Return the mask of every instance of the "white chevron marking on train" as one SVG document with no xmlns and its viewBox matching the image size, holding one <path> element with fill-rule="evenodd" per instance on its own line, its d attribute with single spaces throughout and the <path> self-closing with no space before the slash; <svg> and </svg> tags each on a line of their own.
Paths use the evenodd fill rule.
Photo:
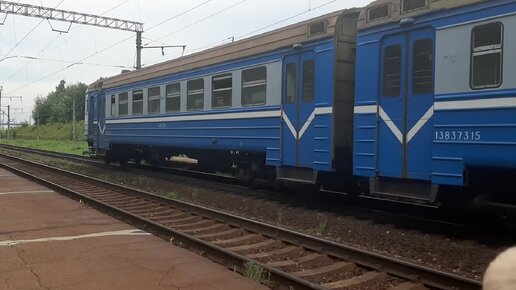
<svg viewBox="0 0 516 290">
<path fill-rule="evenodd" d="M 380 117 L 398 140 L 401 144 L 403 141 L 403 133 L 401 132 L 381 106 L 370 105 L 368 106 L 355 106 L 354 110 L 355 114 L 373 114 L 378 112 Z M 434 115 L 434 106 L 431 106 L 429 109 L 413 127 L 406 135 L 406 143 L 408 144 Z"/>
</svg>

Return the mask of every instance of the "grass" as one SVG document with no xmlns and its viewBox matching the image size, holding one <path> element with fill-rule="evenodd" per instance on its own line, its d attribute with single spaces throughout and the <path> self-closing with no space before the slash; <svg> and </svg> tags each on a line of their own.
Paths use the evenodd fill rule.
<svg viewBox="0 0 516 290">
<path fill-rule="evenodd" d="M 277 223 L 278 225 L 282 225 L 283 217 L 283 209 L 278 209 L 277 214 Z"/>
<path fill-rule="evenodd" d="M 194 190 L 191 194 L 192 201 L 193 199 L 194 201 L 198 199 L 199 195 L 199 192 L 196 190 Z"/>
<path fill-rule="evenodd" d="M 178 194 L 176 192 L 170 191 L 172 192 L 166 192 L 168 193 L 164 194 L 164 196 L 172 199 L 176 199 L 178 198 Z"/>
<path fill-rule="evenodd" d="M 25 126 L 12 129 L 10 134 L 12 138 L 8 140 L 6 139 L 7 131 L 0 132 L 0 143 L 17 146 L 71 154 L 81 155 L 88 150 L 87 144 L 84 140 L 84 122 L 82 121 L 77 123 L 76 127 L 77 131 L 77 142 L 72 142 L 72 123 L 62 124 L 59 123 L 39 126 Z"/>
<path fill-rule="evenodd" d="M 6 144 L 16 146 L 24 147 L 34 149 L 46 150 L 51 151 L 70 154 L 81 155 L 86 151 L 88 151 L 88 147 L 86 142 L 81 141 L 81 142 L 66 141 L 46 140 L 35 140 L 13 139 L 9 140 L 5 139 L 1 139 L 0 142 L 2 144 Z"/>
<path fill-rule="evenodd" d="M 28 126 L 15 128 L 11 130 L 11 135 L 13 139 L 36 140 L 40 139 L 51 140 L 72 140 L 72 133 L 73 131 L 71 123 L 55 123 L 53 124 L 44 125 L 38 126 Z M 84 121 L 79 121 L 76 126 L 76 132 L 77 140 L 84 140 Z M 1 133 L 5 138 L 6 134 L 5 131 Z"/>
<path fill-rule="evenodd" d="M 264 269 L 264 268 L 257 264 L 252 262 L 246 262 L 244 265 L 244 276 L 255 281 L 259 283 L 262 283 L 267 281 L 270 280 L 270 272 Z"/>
<path fill-rule="evenodd" d="M 317 235 L 321 235 L 325 232 L 327 225 L 327 218 L 326 214 L 323 213 L 318 215 L 318 224 L 316 229 L 315 230 L 315 231 Z"/>
</svg>

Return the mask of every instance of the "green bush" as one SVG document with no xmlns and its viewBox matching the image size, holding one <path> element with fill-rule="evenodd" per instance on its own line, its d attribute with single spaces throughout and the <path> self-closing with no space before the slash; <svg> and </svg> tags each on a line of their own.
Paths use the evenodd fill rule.
<svg viewBox="0 0 516 290">
<path fill-rule="evenodd" d="M 71 123 L 55 123 L 53 124 L 37 126 L 21 126 L 11 130 L 11 135 L 13 138 L 27 140 L 55 140 L 64 141 L 73 140 L 73 132 Z M 84 130 L 84 120 L 76 123 L 76 129 L 77 141 L 85 141 Z M 2 132 L 2 137 L 7 136 L 6 131 Z"/>
</svg>

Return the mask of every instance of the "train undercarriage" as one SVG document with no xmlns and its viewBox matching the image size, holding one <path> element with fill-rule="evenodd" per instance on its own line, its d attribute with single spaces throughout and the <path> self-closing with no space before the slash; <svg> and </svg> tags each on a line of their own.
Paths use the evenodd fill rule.
<svg viewBox="0 0 516 290">
<path fill-rule="evenodd" d="M 89 152 L 93 156 L 103 159 L 106 164 L 117 162 L 122 166 L 126 166 L 129 161 L 138 165 L 143 162 L 150 165 L 179 167 L 185 169 L 209 173 L 229 174 L 249 185 L 266 184 L 296 191 L 313 190 L 311 191 L 323 190 L 371 199 L 410 204 L 421 206 L 438 208 L 444 205 L 455 207 L 467 207 L 508 211 L 516 212 L 516 196 L 509 194 L 514 171 L 499 169 L 468 168 L 465 175 L 468 186 L 464 187 L 437 187 L 430 184 L 398 181 L 378 183 L 373 179 L 360 179 L 352 177 L 349 167 L 344 166 L 330 173 L 320 173 L 314 174 L 314 182 L 299 180 L 291 178 L 281 178 L 280 173 L 275 167 L 266 166 L 264 153 L 232 151 L 219 151 L 149 146 L 112 144 L 112 150 Z M 339 164 L 346 164 L 344 160 Z M 290 174 L 296 174 L 295 170 Z"/>
</svg>

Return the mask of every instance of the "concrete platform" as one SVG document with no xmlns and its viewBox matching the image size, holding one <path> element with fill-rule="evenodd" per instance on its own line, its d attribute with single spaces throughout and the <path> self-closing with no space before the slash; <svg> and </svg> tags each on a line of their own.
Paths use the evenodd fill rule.
<svg viewBox="0 0 516 290">
<path fill-rule="evenodd" d="M 78 203 L 0 168 L 0 289 L 172 289 L 214 289 L 235 290 L 252 289 L 261 290 L 266 288 L 202 257 L 185 250 Z"/>
</svg>

